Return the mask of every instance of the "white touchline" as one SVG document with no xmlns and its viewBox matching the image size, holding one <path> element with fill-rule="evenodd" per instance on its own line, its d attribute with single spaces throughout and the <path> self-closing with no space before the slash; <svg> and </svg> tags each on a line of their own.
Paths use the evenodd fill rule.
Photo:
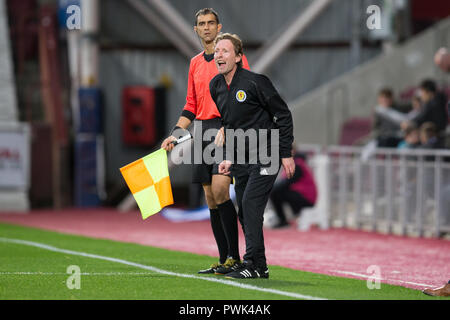
<svg viewBox="0 0 450 320">
<path fill-rule="evenodd" d="M 340 273 L 342 274 L 349 275 L 357 277 L 365 278 L 369 278 L 382 281 L 391 282 L 397 282 L 414 285 L 418 286 L 429 287 L 433 287 L 433 285 L 424 284 L 411 282 L 400 280 L 390 279 L 386 279 L 375 277 L 365 274 L 357 273 L 348 271 L 332 270 L 332 272 Z"/>
<path fill-rule="evenodd" d="M 156 274 L 153 272 L 140 272 L 142 273 L 136 272 L 108 272 L 100 273 L 96 272 L 92 273 L 85 272 L 81 272 L 80 275 L 85 276 L 117 276 L 128 275 L 126 276 L 133 275 L 151 275 Z M 46 276 L 47 275 L 51 276 L 56 275 L 66 275 L 69 273 L 64 273 L 42 272 L 0 272 L 0 276 L 3 275 L 42 275 Z"/>
<path fill-rule="evenodd" d="M 0 237 L 0 241 L 31 246 L 55 252 L 63 253 L 71 255 L 86 257 L 94 259 L 118 263 L 166 275 L 214 282 L 246 289 L 269 293 L 306 300 L 328 300 L 324 298 L 316 297 L 289 292 L 273 289 L 259 287 L 255 286 L 232 281 L 233 280 L 225 280 L 214 278 L 209 278 L 186 274 L 171 272 L 151 266 L 144 265 L 120 259 L 98 255 L 64 249 L 59 248 L 44 244 L 30 241 L 16 239 L 4 238 Z"/>
</svg>

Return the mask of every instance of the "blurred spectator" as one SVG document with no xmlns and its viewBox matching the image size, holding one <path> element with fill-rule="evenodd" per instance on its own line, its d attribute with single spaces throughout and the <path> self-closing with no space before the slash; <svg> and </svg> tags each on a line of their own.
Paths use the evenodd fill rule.
<svg viewBox="0 0 450 320">
<path fill-rule="evenodd" d="M 410 120 L 415 123 L 418 127 L 427 122 L 432 122 L 436 126 L 438 139 L 443 141 L 443 136 L 448 122 L 447 109 L 446 111 L 447 98 L 445 94 L 437 90 L 436 84 L 433 80 L 427 79 L 420 84 L 420 89 L 419 89 L 421 100 L 423 103 L 420 113 Z M 402 128 L 406 128 L 408 120 L 402 123 Z"/>
<path fill-rule="evenodd" d="M 412 110 L 410 110 L 406 116 L 407 120 L 410 120 L 416 117 L 421 111 L 422 106 L 422 102 L 419 95 L 417 94 L 416 94 L 411 98 L 411 102 Z"/>
<path fill-rule="evenodd" d="M 420 145 L 419 132 L 418 128 L 412 123 L 411 123 L 403 130 L 404 136 L 404 140 L 400 142 L 397 148 L 400 149 L 404 149 L 409 148 L 409 149 L 418 147 Z"/>
<path fill-rule="evenodd" d="M 450 53 L 447 48 L 443 47 L 436 52 L 436 53 L 434 57 L 434 61 L 437 66 L 443 71 L 446 72 L 450 72 Z"/>
<path fill-rule="evenodd" d="M 435 64 L 443 71 L 447 73 L 450 73 L 450 53 L 448 49 L 443 47 L 438 50 L 435 55 L 434 60 Z M 450 101 L 448 101 L 447 106 L 447 111 L 448 123 L 450 123 Z M 450 137 L 448 134 L 446 145 L 447 143 L 447 148 L 450 148 Z"/>
<path fill-rule="evenodd" d="M 378 104 L 375 108 L 374 131 L 378 147 L 397 147 L 398 143 L 402 140 L 400 125 L 406 118 L 404 113 L 397 111 L 394 104 L 393 93 L 390 88 L 382 88 L 378 94 Z"/>
<path fill-rule="evenodd" d="M 440 141 L 438 138 L 438 133 L 437 128 L 435 124 L 431 122 L 428 122 L 423 124 L 420 128 L 420 148 L 429 149 L 437 149 L 441 147 Z"/>
<path fill-rule="evenodd" d="M 282 175 L 282 180 L 274 185 L 270 198 L 276 214 L 278 218 L 278 222 L 272 228 L 281 228 L 289 225 L 283 207 L 285 203 L 291 206 L 295 216 L 300 216 L 302 208 L 312 207 L 315 205 L 317 198 L 317 189 L 313 175 L 305 160 L 305 156 L 296 152 L 293 146 L 292 152 L 295 164 L 295 171 L 294 175 L 291 179 L 287 179 L 283 170 Z"/>
</svg>

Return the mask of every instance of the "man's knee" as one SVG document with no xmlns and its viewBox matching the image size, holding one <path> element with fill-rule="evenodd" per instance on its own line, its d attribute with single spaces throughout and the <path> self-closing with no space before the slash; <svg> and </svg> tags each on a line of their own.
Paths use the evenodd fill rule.
<svg viewBox="0 0 450 320">
<path fill-rule="evenodd" d="M 211 186 L 209 185 L 203 185 L 204 192 L 205 196 L 205 199 L 207 204 L 210 209 L 214 209 L 217 207 L 217 203 L 215 201 Z"/>
<path fill-rule="evenodd" d="M 223 186 L 213 186 L 212 189 L 212 193 L 214 200 L 217 204 L 221 204 L 229 200 L 230 199 L 229 194 L 229 189 Z"/>
<path fill-rule="evenodd" d="M 217 204 L 221 204 L 229 200 L 230 199 L 229 194 L 229 188 L 230 184 L 228 180 L 222 179 L 214 179 L 213 177 L 213 181 L 211 185 L 211 190 L 214 200 Z"/>
</svg>

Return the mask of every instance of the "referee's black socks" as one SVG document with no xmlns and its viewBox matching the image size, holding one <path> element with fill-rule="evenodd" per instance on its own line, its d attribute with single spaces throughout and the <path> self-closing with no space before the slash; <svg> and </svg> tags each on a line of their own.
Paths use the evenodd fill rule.
<svg viewBox="0 0 450 320">
<path fill-rule="evenodd" d="M 219 209 L 210 209 L 210 221 L 214 237 L 216 241 L 219 253 L 219 261 L 222 265 L 225 262 L 228 256 L 228 244 L 226 236 L 224 230 L 219 212 Z"/>
<path fill-rule="evenodd" d="M 237 218 L 237 214 L 233 202 L 229 200 L 221 204 L 218 204 L 218 208 L 224 231 L 225 231 L 225 235 L 227 239 L 228 247 L 228 256 L 232 257 L 233 259 L 240 260 L 239 249 L 238 229 Z"/>
</svg>

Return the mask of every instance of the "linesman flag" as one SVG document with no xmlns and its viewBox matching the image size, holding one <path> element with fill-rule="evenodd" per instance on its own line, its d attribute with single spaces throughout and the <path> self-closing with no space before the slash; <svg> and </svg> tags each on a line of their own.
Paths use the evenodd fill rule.
<svg viewBox="0 0 450 320">
<path fill-rule="evenodd" d="M 159 212 L 163 208 L 174 203 L 173 198 L 172 191 L 168 169 L 166 150 L 160 149 L 119 169 L 136 201 L 144 219 Z"/>
</svg>

